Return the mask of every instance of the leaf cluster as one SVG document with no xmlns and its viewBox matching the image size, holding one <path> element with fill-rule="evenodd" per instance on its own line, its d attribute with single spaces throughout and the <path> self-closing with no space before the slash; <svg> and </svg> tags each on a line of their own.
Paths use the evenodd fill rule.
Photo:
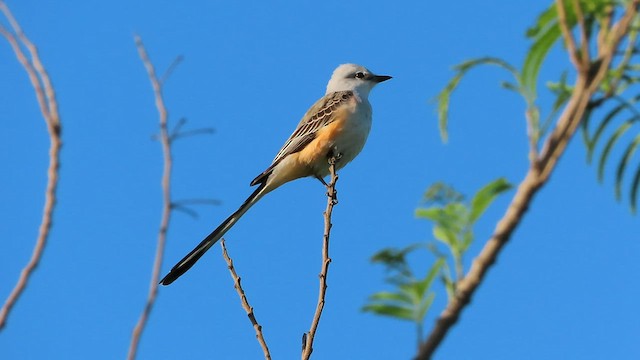
<svg viewBox="0 0 640 360">
<path fill-rule="evenodd" d="M 452 297 L 455 293 L 455 283 L 463 277 L 463 256 L 474 239 L 473 226 L 499 194 L 508 190 L 512 187 L 505 179 L 501 178 L 488 184 L 478 191 L 468 203 L 464 201 L 464 196 L 451 187 L 440 182 L 433 184 L 425 193 L 424 200 L 426 207 L 419 207 L 415 213 L 418 218 L 427 220 L 433 223 L 433 237 L 446 248 L 451 256 L 446 255 L 437 248 L 436 241 L 413 244 L 400 249 L 392 248 L 383 249 L 372 257 L 372 262 L 382 264 L 387 272 L 386 282 L 393 286 L 394 290 L 377 292 L 369 297 L 367 305 L 363 307 L 363 311 L 410 321 L 416 324 L 418 335 L 418 341 L 421 341 L 423 321 L 437 294 L 431 288 L 438 274 L 444 283 L 448 296 Z M 436 256 L 436 260 L 423 276 L 416 276 L 406 257 L 419 249 L 425 249 Z M 451 274 L 451 267 L 456 269 L 455 280 Z"/>
<path fill-rule="evenodd" d="M 624 178 L 629 172 L 633 173 L 629 187 L 629 202 L 632 213 L 637 212 L 638 196 L 640 185 L 640 161 L 633 162 L 633 158 L 640 145 L 640 113 L 637 108 L 640 100 L 640 91 L 637 85 L 640 81 L 640 63 L 637 56 L 640 50 L 637 43 L 638 33 L 640 29 L 640 18 L 636 18 L 626 39 L 625 49 L 616 59 L 616 63 L 608 71 L 604 80 L 598 90 L 598 97 L 591 101 L 588 112 L 584 116 L 581 129 L 583 141 L 587 149 L 587 162 L 591 164 L 597 156 L 597 178 L 599 182 L 603 182 L 605 177 L 605 171 L 616 148 L 621 154 L 615 165 L 615 196 L 618 201 L 622 200 Z"/>
<path fill-rule="evenodd" d="M 640 17 L 636 16 L 630 31 L 624 38 L 625 50 L 616 56 L 598 90 L 599 97 L 592 101 L 582 123 L 583 140 L 587 148 L 587 159 L 590 164 L 598 151 L 598 180 L 602 181 L 613 150 L 616 146 L 621 154 L 615 169 L 615 195 L 619 201 L 622 197 L 625 176 L 633 171 L 629 188 L 629 200 L 632 213 L 637 210 L 638 195 L 640 191 L 640 162 L 633 163 L 634 156 L 640 146 L 640 134 L 633 136 L 623 136 L 639 129 L 637 104 L 640 97 L 636 87 L 640 80 L 640 63 L 637 58 L 640 50 L 636 41 L 640 27 Z M 454 67 L 455 74 L 437 97 L 439 126 L 442 139 L 446 142 L 448 138 L 448 114 L 451 97 L 462 79 L 470 70 L 487 65 L 496 66 L 507 71 L 513 80 L 501 82 L 502 87 L 515 92 L 523 98 L 526 104 L 526 118 L 532 156 L 531 160 L 535 162 L 541 140 L 571 97 L 574 87 L 568 83 L 569 73 L 564 71 L 557 82 L 547 82 L 547 89 L 555 98 L 546 116 L 542 120 L 540 107 L 537 103 L 540 70 L 551 49 L 563 40 L 561 24 L 557 6 L 554 2 L 537 19 L 534 25 L 527 30 L 526 35 L 532 42 L 521 68 L 517 68 L 505 60 L 494 57 L 482 57 L 466 61 Z M 576 50 L 575 58 L 580 59 L 597 47 L 608 41 L 609 26 L 617 11 L 628 5 L 630 1 L 598 0 L 560 1 L 569 31 L 580 31 L 585 38 L 581 48 Z M 600 60 L 596 57 L 590 65 L 595 65 Z M 597 109 L 603 109 L 604 117 L 600 115 Z M 635 171 L 627 169 L 635 166 Z"/>
</svg>

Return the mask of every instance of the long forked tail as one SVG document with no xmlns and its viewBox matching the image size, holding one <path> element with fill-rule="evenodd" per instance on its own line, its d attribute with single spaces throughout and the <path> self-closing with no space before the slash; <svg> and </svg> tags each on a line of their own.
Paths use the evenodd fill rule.
<svg viewBox="0 0 640 360">
<path fill-rule="evenodd" d="M 208 250 L 245 214 L 247 210 L 259 200 L 265 194 L 266 180 L 248 197 L 238 210 L 233 213 L 188 254 L 174 266 L 171 270 L 159 283 L 163 285 L 169 285 L 191 268 L 204 254 Z"/>
</svg>

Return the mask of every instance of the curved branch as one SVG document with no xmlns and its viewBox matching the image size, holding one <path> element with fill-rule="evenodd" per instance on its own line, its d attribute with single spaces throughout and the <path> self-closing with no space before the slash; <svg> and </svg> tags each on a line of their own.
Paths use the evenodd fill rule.
<svg viewBox="0 0 640 360">
<path fill-rule="evenodd" d="M 162 212 L 157 244 L 156 254 L 152 270 L 152 274 L 147 301 L 140 317 L 133 331 L 127 358 L 131 360 L 136 357 L 139 341 L 155 302 L 157 296 L 160 271 L 163 259 L 167 232 L 170 220 L 172 206 L 170 189 L 172 165 L 171 144 L 167 124 L 168 113 L 164 103 L 162 91 L 162 85 L 156 74 L 155 68 L 151 62 L 141 39 L 139 36 L 135 36 L 135 43 L 141 59 L 147 71 L 154 92 L 155 102 L 159 115 L 160 134 L 159 138 L 161 143 L 164 161 L 164 165 L 162 179 L 162 189 L 163 199 Z"/>
<path fill-rule="evenodd" d="M 0 331 L 5 326 L 9 313 L 25 289 L 28 281 L 39 263 L 48 239 L 52 223 L 53 213 L 56 202 L 61 146 L 62 147 L 60 118 L 54 88 L 48 75 L 41 61 L 36 47 L 26 36 L 4 2 L 0 0 L 0 9 L 10 23 L 15 35 L 0 24 L 0 34 L 4 36 L 12 47 L 19 61 L 27 73 L 34 89 L 40 108 L 46 123 L 50 139 L 48 178 L 45 195 L 45 203 L 37 240 L 31 258 L 20 274 L 19 280 L 0 311 Z M 26 47 L 31 59 L 27 58 L 21 46 Z"/>
<path fill-rule="evenodd" d="M 632 19 L 636 16 L 640 0 L 634 0 L 629 5 L 623 17 L 613 27 L 611 33 L 616 35 L 604 47 L 599 49 L 599 59 L 593 63 L 588 71 L 579 71 L 580 63 L 575 64 L 578 69 L 578 76 L 572 96 L 561 115 L 555 128 L 546 140 L 538 160 L 532 164 L 503 217 L 497 224 L 493 234 L 479 254 L 474 260 L 467 276 L 458 283 L 456 295 L 441 314 L 427 340 L 421 345 L 416 358 L 427 359 L 431 357 L 450 329 L 457 321 L 462 311 L 469 302 L 484 278 L 488 270 L 495 262 L 499 253 L 519 224 L 538 190 L 545 184 L 576 130 L 593 96 L 611 64 L 613 57 L 622 37 L 626 34 Z M 565 32 L 565 39 L 570 45 L 572 41 L 571 35 Z M 569 45 L 570 56 L 575 63 L 575 54 Z"/>
</svg>

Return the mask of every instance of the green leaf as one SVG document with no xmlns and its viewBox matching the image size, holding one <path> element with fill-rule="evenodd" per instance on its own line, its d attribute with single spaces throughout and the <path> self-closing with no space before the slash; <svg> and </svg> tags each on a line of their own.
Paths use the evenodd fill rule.
<svg viewBox="0 0 640 360">
<path fill-rule="evenodd" d="M 509 90 L 514 92 L 520 94 L 521 89 L 520 86 L 514 83 L 506 81 L 504 81 L 500 83 L 500 86 L 507 90 Z"/>
<path fill-rule="evenodd" d="M 522 68 L 522 85 L 528 92 L 528 102 L 533 102 L 537 96 L 537 92 L 538 74 L 547 55 L 558 39 L 560 39 L 561 32 L 559 27 L 554 26 L 536 41 L 530 48 Z"/>
<path fill-rule="evenodd" d="M 402 293 L 411 299 L 412 306 L 418 304 L 421 300 L 423 295 L 419 286 L 419 281 L 406 282 L 408 283 L 399 284 L 398 287 Z"/>
<path fill-rule="evenodd" d="M 388 292 L 384 291 L 373 294 L 368 299 L 372 302 L 378 301 L 383 302 L 399 302 L 403 303 L 412 304 L 412 299 L 405 294 L 401 292 L 397 293 L 393 292 Z"/>
<path fill-rule="evenodd" d="M 465 252 L 468 248 L 472 242 L 474 237 L 473 234 L 474 233 L 470 231 L 466 231 L 463 236 L 463 240 L 460 248 L 462 252 Z"/>
<path fill-rule="evenodd" d="M 457 72 L 441 92 L 437 95 L 439 127 L 442 141 L 446 143 L 448 139 L 448 134 L 447 130 L 449 106 L 451 95 L 458 85 L 461 80 L 468 71 L 480 65 L 492 65 L 497 66 L 510 72 L 519 84 L 520 82 L 519 73 L 515 67 L 501 59 L 492 57 L 484 57 L 470 60 L 462 63 L 453 68 Z"/>
<path fill-rule="evenodd" d="M 433 234 L 436 239 L 451 247 L 455 247 L 458 242 L 456 234 L 452 231 L 448 229 L 438 225 L 433 227 Z"/>
<path fill-rule="evenodd" d="M 522 85 L 527 92 L 526 100 L 528 105 L 531 106 L 537 97 L 537 90 L 538 74 L 544 60 L 555 43 L 562 38 L 562 32 L 559 26 L 556 3 L 552 3 L 538 18 L 536 24 L 528 29 L 526 35 L 534 41 L 527 54 L 523 65 L 521 78 L 522 80 Z M 567 20 L 571 28 L 575 23 L 575 17 L 573 7 L 565 1 L 565 12 L 567 16 Z"/>
<path fill-rule="evenodd" d="M 425 192 L 423 199 L 424 204 L 437 204 L 444 205 L 448 204 L 452 202 L 460 202 L 464 200 L 464 196 L 458 192 L 451 186 L 443 182 L 439 181 L 430 186 Z"/>
<path fill-rule="evenodd" d="M 441 219 L 445 216 L 444 213 L 443 209 L 439 207 L 432 207 L 428 208 L 420 208 L 416 209 L 415 214 L 416 217 L 424 219 L 430 220 L 437 223 L 441 221 Z"/>
<path fill-rule="evenodd" d="M 422 292 L 424 295 L 424 292 L 428 290 L 436 277 L 440 271 L 445 262 L 444 258 L 439 258 L 431 267 L 431 268 L 425 277 L 421 282 L 420 286 L 423 288 Z"/>
<path fill-rule="evenodd" d="M 634 139 L 629 145 L 626 149 L 621 160 L 618 165 L 616 175 L 615 192 L 617 200 L 620 200 L 622 196 L 622 183 L 625 171 L 629 161 L 637 149 L 640 144 L 640 135 L 637 135 Z"/>
<path fill-rule="evenodd" d="M 423 300 L 424 302 L 425 295 L 429 290 L 431 286 L 433 281 L 440 270 L 445 260 L 443 258 L 439 258 L 432 266 L 423 280 L 416 281 L 399 285 L 400 291 L 408 297 L 412 299 L 412 305 L 418 306 Z"/>
<path fill-rule="evenodd" d="M 631 211 L 635 214 L 637 212 L 637 208 L 638 190 L 640 187 L 640 166 L 639 166 L 636 172 L 632 181 L 630 196 Z"/>
<path fill-rule="evenodd" d="M 581 122 L 581 132 L 583 141 L 587 149 L 587 163 L 590 164 L 595 146 L 595 144 L 590 137 L 588 129 L 591 118 L 595 109 L 598 105 L 589 105 L 586 109 Z"/>
<path fill-rule="evenodd" d="M 467 227 L 469 215 L 469 211 L 467 206 L 462 203 L 452 203 L 445 206 L 444 211 L 445 216 L 441 220 L 440 224 L 444 227 L 448 228 L 451 231 L 458 233 Z"/>
<path fill-rule="evenodd" d="M 551 4 L 544 12 L 539 15 L 536 24 L 527 29 L 526 36 L 530 38 L 535 38 L 539 36 L 543 32 L 547 30 L 550 26 L 554 26 L 556 23 L 557 13 L 557 9 L 555 4 Z"/>
<path fill-rule="evenodd" d="M 415 321 L 413 309 L 405 307 L 393 305 L 381 304 L 368 304 L 361 309 L 366 312 L 371 312 L 380 315 L 388 316 L 406 320 Z"/>
<path fill-rule="evenodd" d="M 635 117 L 626 121 L 614 132 L 606 144 L 602 152 L 599 163 L 598 170 L 598 181 L 602 182 L 604 179 L 604 172 L 607 160 L 610 153 L 613 147 L 619 139 L 633 124 L 636 120 L 635 121 Z"/>
<path fill-rule="evenodd" d="M 587 158 L 588 163 L 591 163 L 595 148 L 600 139 L 607 127 L 616 116 L 622 111 L 626 109 L 633 108 L 633 104 L 640 100 L 640 96 L 637 96 L 629 101 L 622 99 L 618 99 L 622 102 L 617 106 L 615 106 L 612 110 L 607 113 L 603 119 L 594 133 L 593 137 L 590 140 L 591 148 L 588 147 Z"/>
<path fill-rule="evenodd" d="M 570 98 L 573 92 L 573 87 L 567 84 L 567 74 L 568 74 L 565 70 L 561 75 L 559 82 L 555 83 L 548 83 L 547 86 L 552 92 L 556 94 L 556 98 L 552 106 L 551 112 L 548 115 L 544 122 L 541 124 L 540 129 L 541 134 L 545 133 L 558 113 L 564 106 Z M 588 117 L 586 113 L 584 117 Z"/>
<path fill-rule="evenodd" d="M 443 258 L 439 258 L 432 266 L 423 280 L 418 283 L 418 289 L 420 297 L 424 297 L 424 294 L 428 291 L 432 284 L 436 276 L 440 271 L 445 261 Z"/>
<path fill-rule="evenodd" d="M 442 278 L 445 284 L 445 288 L 447 292 L 448 298 L 450 300 L 454 298 L 456 291 L 455 284 L 451 278 L 443 276 Z"/>
<path fill-rule="evenodd" d="M 424 318 L 426 314 L 431 306 L 435 297 L 435 293 L 431 292 L 418 307 L 417 310 L 416 318 L 416 322 L 421 322 Z"/>
<path fill-rule="evenodd" d="M 371 259 L 372 263 L 382 263 L 389 266 L 390 265 L 397 266 L 395 265 L 406 263 L 405 257 L 409 253 L 413 251 L 418 248 L 424 245 L 416 243 L 408 246 L 404 248 L 399 249 L 393 248 L 387 248 L 380 251 L 373 255 Z"/>
<path fill-rule="evenodd" d="M 480 216 L 485 212 L 487 208 L 494 200 L 498 195 L 512 188 L 512 185 L 504 178 L 499 178 L 488 184 L 478 191 L 472 199 L 471 204 L 470 223 L 475 223 Z"/>
<path fill-rule="evenodd" d="M 458 232 L 464 227 L 467 216 L 467 209 L 465 205 L 460 203 L 451 203 L 443 207 L 418 208 L 415 212 L 416 217 L 429 220 L 446 229 L 447 231 Z"/>
</svg>

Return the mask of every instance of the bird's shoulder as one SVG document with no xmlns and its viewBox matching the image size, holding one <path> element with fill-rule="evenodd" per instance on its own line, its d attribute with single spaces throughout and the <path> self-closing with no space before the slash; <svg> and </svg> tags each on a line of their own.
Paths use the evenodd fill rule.
<svg viewBox="0 0 640 360">
<path fill-rule="evenodd" d="M 324 117 L 326 115 L 334 111 L 340 106 L 354 100 L 356 98 L 356 94 L 350 90 L 345 91 L 340 91 L 329 93 L 324 96 L 314 103 L 308 110 L 303 117 L 299 125 L 301 125 L 305 122 L 311 122 Z"/>
</svg>

